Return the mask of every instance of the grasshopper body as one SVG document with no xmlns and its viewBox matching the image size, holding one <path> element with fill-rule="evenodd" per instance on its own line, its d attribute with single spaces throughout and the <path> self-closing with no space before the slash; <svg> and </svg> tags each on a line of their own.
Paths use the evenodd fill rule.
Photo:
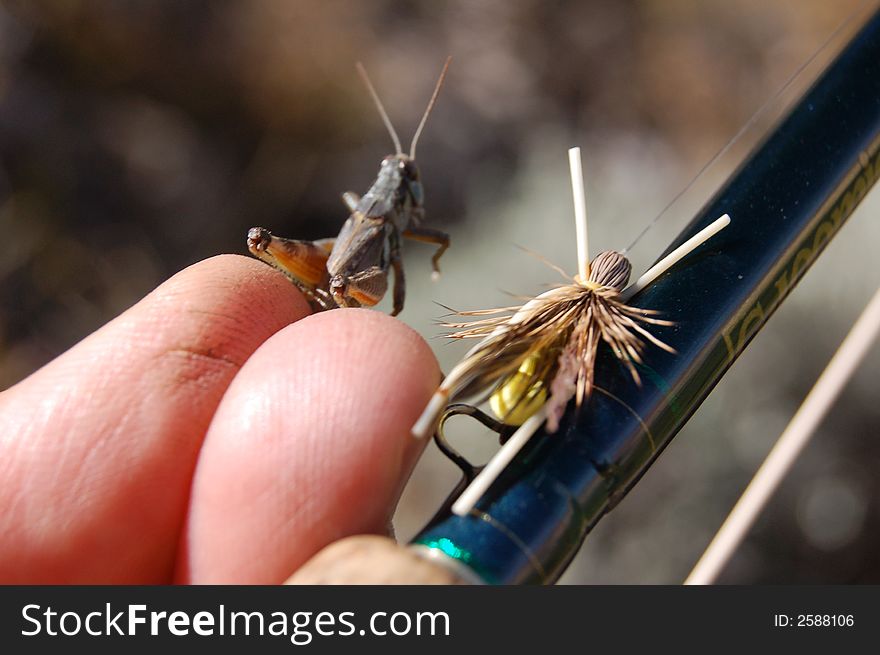
<svg viewBox="0 0 880 655">
<path fill-rule="evenodd" d="M 419 227 L 418 223 L 423 214 L 423 193 L 417 166 L 413 159 L 403 154 L 387 156 L 382 162 L 378 177 L 367 193 L 358 201 L 353 194 L 345 194 L 345 201 L 353 204 L 352 212 L 338 235 L 327 263 L 330 293 L 338 306 L 372 306 L 382 298 L 387 288 L 387 275 L 390 266 L 394 270 L 393 316 L 401 311 L 405 297 L 405 281 L 400 255 L 401 238 L 406 237 L 436 243 L 439 247 L 433 259 L 434 273 L 438 272 L 437 261 L 448 246 L 449 237 L 441 232 Z"/>
<path fill-rule="evenodd" d="M 394 272 L 393 306 L 392 315 L 398 314 L 403 308 L 405 297 L 405 282 L 400 250 L 403 237 L 435 244 L 439 246 L 432 259 L 434 275 L 439 273 L 438 260 L 450 243 L 446 233 L 417 225 L 423 215 L 423 191 L 414 157 L 416 143 L 436 98 L 449 64 L 447 60 L 425 113 L 413 139 L 409 155 L 402 153 L 399 140 L 362 67 L 358 67 L 395 144 L 396 153 L 383 158 L 377 178 L 362 198 L 351 192 L 343 193 L 343 201 L 351 212 L 336 238 L 311 242 L 276 237 L 264 228 L 252 228 L 248 234 L 248 246 L 251 253 L 284 272 L 305 295 L 316 310 L 349 307 L 373 306 L 381 300 L 387 290 L 389 268 Z"/>
</svg>

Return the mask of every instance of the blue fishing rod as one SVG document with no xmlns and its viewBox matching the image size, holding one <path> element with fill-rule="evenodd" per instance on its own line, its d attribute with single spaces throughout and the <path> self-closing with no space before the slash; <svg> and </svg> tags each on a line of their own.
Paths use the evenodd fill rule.
<svg viewBox="0 0 880 655">
<path fill-rule="evenodd" d="M 468 579 L 494 584 L 555 583 L 577 552 L 589 531 L 634 485 L 674 437 L 832 239 L 880 175 L 880 12 L 874 14 L 793 108 L 668 247 L 665 255 L 727 212 L 734 219 L 728 227 L 632 299 L 629 305 L 657 311 L 675 324 L 651 329 L 655 336 L 676 350 L 674 355 L 655 348 L 646 350 L 639 372 L 643 384 L 638 387 L 610 351 L 600 349 L 595 372 L 596 390 L 579 410 L 571 402 L 557 432 L 549 436 L 540 429 L 465 517 L 452 514 L 450 505 L 476 471 L 439 438 L 442 447 L 467 474 L 428 525 L 413 540 L 411 545 Z M 464 405 L 450 411 L 469 413 L 504 434 L 503 425 Z"/>
</svg>

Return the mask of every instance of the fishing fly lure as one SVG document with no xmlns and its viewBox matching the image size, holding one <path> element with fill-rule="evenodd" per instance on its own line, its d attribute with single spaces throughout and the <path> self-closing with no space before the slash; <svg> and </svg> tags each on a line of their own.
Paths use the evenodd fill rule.
<svg viewBox="0 0 880 655">
<path fill-rule="evenodd" d="M 674 324 L 658 317 L 656 312 L 628 305 L 629 299 L 731 221 L 725 214 L 657 263 L 628 288 L 632 265 L 621 252 L 603 251 L 591 263 L 587 256 L 586 217 L 579 149 L 572 149 L 571 156 L 578 235 L 579 272 L 568 284 L 557 286 L 520 306 L 459 313 L 475 320 L 447 325 L 457 330 L 448 336 L 457 339 L 482 338 L 448 374 L 411 430 L 418 439 L 430 434 L 448 405 L 468 399 L 479 403 L 489 398 L 493 410 L 506 425 L 522 425 L 453 506 L 454 513 L 467 514 L 494 478 L 539 427 L 546 422 L 546 432 L 553 433 L 572 397 L 580 407 L 592 391 L 597 351 L 603 341 L 637 384 L 641 381 L 636 366 L 642 363 L 642 354 L 648 343 L 674 354 L 674 350 L 650 332 L 650 326 Z"/>
<path fill-rule="evenodd" d="M 343 201 L 351 213 L 337 237 L 313 241 L 282 238 L 261 227 L 250 228 L 246 242 L 252 254 L 283 272 L 304 294 L 316 311 L 342 307 L 374 306 L 387 292 L 389 267 L 394 271 L 393 303 L 392 316 L 401 312 L 405 299 L 405 283 L 400 251 L 402 237 L 438 245 L 432 260 L 434 278 L 439 275 L 438 260 L 449 245 L 449 236 L 443 232 L 418 225 L 424 214 L 424 194 L 415 157 L 417 142 L 442 86 L 451 58 L 447 58 L 427 107 L 412 139 L 409 154 L 403 153 L 398 136 L 362 65 L 356 66 L 394 143 L 395 153 L 383 158 L 377 178 L 362 198 L 351 192 L 342 193 Z"/>
<path fill-rule="evenodd" d="M 642 362 L 642 354 L 648 342 L 671 353 L 675 351 L 650 333 L 651 325 L 673 325 L 671 321 L 658 318 L 653 311 L 630 306 L 628 300 L 692 250 L 728 224 L 730 216 L 724 215 L 659 262 L 627 289 L 632 267 L 624 255 L 615 251 L 604 251 L 588 264 L 585 256 L 580 271 L 568 284 L 555 287 L 520 306 L 458 313 L 470 317 L 485 317 L 462 323 L 447 323 L 448 327 L 458 330 L 447 336 L 456 339 L 483 338 L 448 374 L 413 428 L 414 436 L 424 437 L 433 429 L 441 412 L 448 404 L 467 399 L 482 403 L 489 396 L 494 412 L 507 424 L 520 425 L 543 406 L 548 432 L 554 432 L 565 408 L 573 396 L 579 406 L 591 393 L 597 352 L 600 342 L 606 343 L 616 358 L 626 367 L 636 384 L 641 383 L 636 366 Z"/>
<path fill-rule="evenodd" d="M 641 354 L 647 341 L 669 352 L 675 351 L 651 334 L 647 327 L 651 325 L 672 325 L 671 321 L 655 318 L 654 312 L 632 307 L 621 301 L 621 294 L 630 278 L 631 264 L 620 252 L 604 251 L 591 262 L 587 280 L 575 275 L 568 284 L 559 286 L 529 301 L 512 314 L 509 308 L 460 313 L 465 316 L 492 315 L 465 323 L 447 323 L 448 327 L 459 329 L 448 336 L 454 339 L 483 338 L 450 373 L 437 393 L 448 394 L 448 403 L 466 397 L 478 397 L 490 389 L 492 409 L 507 424 L 521 424 L 541 405 L 546 405 L 547 432 L 555 432 L 565 407 L 574 395 L 579 407 L 591 392 L 598 346 L 603 340 L 628 370 L 636 384 L 641 382 L 635 365 L 642 363 Z"/>
</svg>

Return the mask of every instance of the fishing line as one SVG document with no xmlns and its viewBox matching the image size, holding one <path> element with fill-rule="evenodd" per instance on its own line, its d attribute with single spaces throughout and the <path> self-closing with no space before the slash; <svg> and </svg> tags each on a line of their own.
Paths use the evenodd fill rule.
<svg viewBox="0 0 880 655">
<path fill-rule="evenodd" d="M 826 49 L 865 8 L 873 0 L 866 0 L 848 15 L 844 20 L 805 62 L 798 67 L 777 92 L 762 104 L 759 108 L 735 134 L 697 173 L 664 207 L 642 230 L 636 237 L 621 253 L 625 255 L 640 241 L 649 230 L 653 228 L 678 200 L 682 198 L 710 168 L 732 148 L 747 131 L 755 125 L 792 85 L 801 75 Z"/>
</svg>

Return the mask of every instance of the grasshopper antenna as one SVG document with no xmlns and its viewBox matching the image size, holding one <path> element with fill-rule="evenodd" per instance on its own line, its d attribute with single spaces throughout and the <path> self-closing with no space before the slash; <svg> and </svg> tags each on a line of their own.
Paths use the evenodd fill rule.
<svg viewBox="0 0 880 655">
<path fill-rule="evenodd" d="M 357 62 L 356 65 L 357 70 L 361 77 L 377 108 L 381 118 L 387 129 L 391 137 L 396 150 L 395 154 L 399 155 L 402 154 L 402 147 L 398 136 L 382 103 L 371 82 L 364 67 L 361 62 Z"/>
<path fill-rule="evenodd" d="M 446 75 L 448 67 L 452 58 L 450 55 L 447 59 L 441 72 L 432 95 L 425 111 L 413 137 L 409 155 L 411 159 L 415 159 L 416 146 L 427 119 L 431 112 L 438 96 Z"/>
</svg>

